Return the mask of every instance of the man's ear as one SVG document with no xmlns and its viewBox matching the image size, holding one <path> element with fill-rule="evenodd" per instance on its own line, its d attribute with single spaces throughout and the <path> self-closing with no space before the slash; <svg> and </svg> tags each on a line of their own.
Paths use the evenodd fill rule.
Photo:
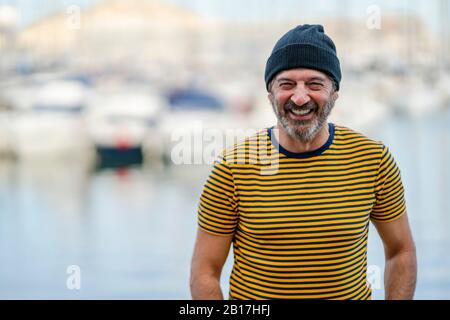
<svg viewBox="0 0 450 320">
<path fill-rule="evenodd" d="M 339 92 L 338 91 L 334 91 L 332 95 L 333 100 L 336 101 L 337 100 L 339 96 Z"/>
<path fill-rule="evenodd" d="M 272 104 L 273 104 L 274 98 L 273 94 L 270 90 L 270 92 L 268 92 L 267 96 L 269 100 L 271 103 Z"/>
</svg>

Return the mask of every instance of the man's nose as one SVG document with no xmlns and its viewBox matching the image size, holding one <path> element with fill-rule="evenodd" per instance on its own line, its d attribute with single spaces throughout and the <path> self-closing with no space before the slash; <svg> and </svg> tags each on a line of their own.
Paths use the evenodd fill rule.
<svg viewBox="0 0 450 320">
<path fill-rule="evenodd" d="M 311 99 L 309 95 L 308 96 L 308 92 L 304 86 L 303 86 L 300 85 L 295 88 L 295 92 L 294 93 L 291 97 L 291 99 L 295 104 L 300 106 L 310 101 Z"/>
</svg>

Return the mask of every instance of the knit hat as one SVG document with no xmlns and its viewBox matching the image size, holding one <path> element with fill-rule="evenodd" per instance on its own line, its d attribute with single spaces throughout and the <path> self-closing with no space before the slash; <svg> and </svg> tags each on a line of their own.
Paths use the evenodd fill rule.
<svg viewBox="0 0 450 320">
<path fill-rule="evenodd" d="M 296 68 L 306 68 L 315 69 L 324 72 L 333 79 L 336 85 L 336 89 L 339 90 L 339 85 L 341 78 L 340 64 L 336 54 L 336 48 L 332 40 L 324 33 L 324 29 L 322 25 L 300 25 L 289 31 L 280 38 L 275 45 L 269 58 L 266 63 L 265 76 L 266 89 L 269 90 L 269 84 L 274 77 L 281 71 Z"/>
</svg>

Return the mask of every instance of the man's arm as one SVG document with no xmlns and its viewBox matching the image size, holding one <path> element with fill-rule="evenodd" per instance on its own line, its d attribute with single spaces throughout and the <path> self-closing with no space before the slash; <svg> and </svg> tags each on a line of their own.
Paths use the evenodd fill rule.
<svg viewBox="0 0 450 320">
<path fill-rule="evenodd" d="M 233 236 L 218 236 L 207 233 L 199 228 L 197 233 L 197 237 L 192 260 L 190 284 L 192 298 L 196 300 L 205 300 L 209 299 L 216 300 L 223 300 L 223 295 L 220 286 L 220 277 L 223 266 L 227 258 L 230 248 Z"/>
<path fill-rule="evenodd" d="M 372 221 L 374 224 L 383 242 L 384 246 L 386 263 L 385 268 L 385 300 L 407 300 L 413 298 L 416 283 L 417 271 L 416 252 L 406 213 L 396 220 L 391 222 L 382 222 Z"/>
</svg>

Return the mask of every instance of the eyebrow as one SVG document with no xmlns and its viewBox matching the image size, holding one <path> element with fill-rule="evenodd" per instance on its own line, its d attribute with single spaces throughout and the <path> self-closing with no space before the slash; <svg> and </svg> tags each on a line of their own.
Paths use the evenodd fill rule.
<svg viewBox="0 0 450 320">
<path fill-rule="evenodd" d="M 326 80 L 325 78 L 317 76 L 311 78 L 307 81 L 318 81 L 325 82 Z"/>
<path fill-rule="evenodd" d="M 276 80 L 278 83 L 284 81 L 289 81 L 293 82 L 295 81 L 289 78 L 279 78 Z"/>
</svg>

